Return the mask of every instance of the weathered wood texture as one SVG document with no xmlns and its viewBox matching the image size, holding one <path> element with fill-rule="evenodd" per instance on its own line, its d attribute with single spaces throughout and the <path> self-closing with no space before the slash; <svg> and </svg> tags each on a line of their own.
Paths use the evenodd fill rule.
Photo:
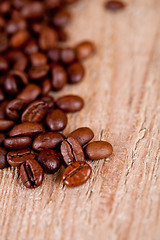
<svg viewBox="0 0 160 240">
<path fill-rule="evenodd" d="M 128 7 L 123 11 L 113 15 L 103 9 L 103 0 L 83 0 L 78 4 L 72 7 L 73 15 L 73 20 L 68 29 L 71 35 L 70 43 L 75 43 L 83 39 L 93 39 L 97 46 L 97 54 L 85 62 L 87 73 L 83 83 L 75 86 L 68 86 L 55 96 L 71 93 L 83 95 L 86 103 L 85 108 L 79 113 L 70 115 L 68 125 L 65 134 L 81 126 L 89 126 L 95 131 L 95 139 L 102 139 L 107 140 L 113 144 L 114 150 L 113 156 L 107 159 L 89 163 L 93 168 L 92 178 L 84 185 L 74 189 L 63 187 L 61 180 L 62 170 L 54 176 L 45 176 L 45 180 L 42 186 L 35 190 L 25 189 L 22 185 L 16 169 L 0 170 L 0 240 L 32 240 L 114 240 L 160 240 L 160 110 L 160 0 L 128 0 Z"/>
</svg>

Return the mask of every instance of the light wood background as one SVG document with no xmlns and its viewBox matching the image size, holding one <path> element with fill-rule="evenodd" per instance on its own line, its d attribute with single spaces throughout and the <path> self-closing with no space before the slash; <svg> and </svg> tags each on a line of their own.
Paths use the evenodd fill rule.
<svg viewBox="0 0 160 240">
<path fill-rule="evenodd" d="M 128 0 L 128 6 L 124 11 L 114 14 L 105 11 L 103 7 L 103 0 L 81 0 L 81 2 L 71 8 L 73 13 L 73 20 L 68 29 L 71 35 L 70 44 L 86 39 L 92 39 L 97 45 L 97 54 L 85 62 L 87 72 L 83 83 L 75 86 L 67 86 L 62 92 L 53 95 L 60 95 L 71 93 L 82 95 L 86 102 L 85 107 L 80 113 L 69 115 L 69 123 L 65 134 L 81 126 L 89 126 L 95 131 L 95 140 L 102 139 L 107 140 L 113 144 L 114 154 L 110 158 L 89 163 L 93 168 L 93 175 L 85 185 L 72 189 L 64 188 L 61 181 L 63 169 L 54 175 L 46 175 L 42 186 L 34 190 L 29 190 L 23 187 L 20 180 L 16 169 L 11 169 L 0 171 L 0 240 L 7 240 L 95 240 L 160 240 L 160 234 L 160 101 L 160 0 Z"/>
</svg>

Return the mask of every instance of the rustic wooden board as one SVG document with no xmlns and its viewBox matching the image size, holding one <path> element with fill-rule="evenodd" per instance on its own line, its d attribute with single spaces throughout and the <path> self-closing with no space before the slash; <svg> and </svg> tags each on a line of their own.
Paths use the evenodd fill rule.
<svg viewBox="0 0 160 240">
<path fill-rule="evenodd" d="M 93 168 L 92 178 L 84 185 L 74 189 L 68 189 L 62 185 L 61 178 L 63 169 L 53 176 L 46 175 L 42 186 L 35 190 L 25 189 L 22 185 L 16 169 L 11 169 L 0 171 L 0 240 L 32 240 L 109 240 L 160 240 L 160 234 L 160 115 L 160 0 L 128 0 L 128 6 L 125 11 L 113 15 L 103 9 L 103 0 L 83 0 L 78 4 L 72 7 L 73 15 L 73 21 L 67 29 L 71 34 L 70 44 L 85 39 L 93 39 L 97 46 L 97 54 L 85 62 L 87 73 L 83 83 L 76 86 L 68 86 L 54 97 L 70 93 L 82 95 L 85 99 L 86 105 L 80 113 L 69 115 L 69 124 L 64 133 L 69 132 L 80 126 L 89 126 L 95 131 L 95 139 L 103 139 L 113 143 L 114 153 L 110 158 L 90 163 Z"/>
</svg>

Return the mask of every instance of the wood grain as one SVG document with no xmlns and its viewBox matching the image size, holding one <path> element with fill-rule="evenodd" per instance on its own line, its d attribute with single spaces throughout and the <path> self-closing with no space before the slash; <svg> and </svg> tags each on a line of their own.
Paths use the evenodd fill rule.
<svg viewBox="0 0 160 240">
<path fill-rule="evenodd" d="M 86 101 L 85 108 L 79 113 L 69 115 L 69 124 L 65 131 L 66 134 L 80 126 L 89 126 L 95 131 L 95 139 L 103 139 L 113 143 L 114 153 L 111 158 L 89 163 L 93 168 L 92 178 L 84 185 L 74 189 L 63 187 L 61 180 L 63 169 L 54 175 L 47 175 L 42 186 L 35 190 L 28 190 L 23 187 L 18 175 L 18 171 L 12 168 L 7 170 L 0 171 L 0 240 L 32 240 L 109 240 L 160 240 L 160 234 L 160 115 L 160 0 L 130 0 L 126 9 L 116 14 L 105 11 L 103 7 L 104 0 L 83 0 L 78 4 L 72 7 L 73 20 L 68 29 L 71 35 L 70 45 L 84 39 L 92 39 L 97 45 L 97 54 L 85 62 L 87 72 L 83 83 L 75 86 L 67 86 L 62 92 L 54 94 L 55 98 L 62 95 L 70 93 L 82 95 Z"/>
</svg>

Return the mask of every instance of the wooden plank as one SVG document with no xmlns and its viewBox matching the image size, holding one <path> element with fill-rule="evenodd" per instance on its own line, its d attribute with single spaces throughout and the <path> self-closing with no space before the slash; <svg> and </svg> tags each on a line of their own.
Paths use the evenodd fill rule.
<svg viewBox="0 0 160 240">
<path fill-rule="evenodd" d="M 28 190 L 23 187 L 19 178 L 17 169 L 11 169 L 0 171 L 0 239 L 5 240 L 32 240 L 64 240 L 73 240 L 77 239 L 90 240 L 127 240 L 160 240 L 160 234 L 160 139 L 160 103 L 160 44 L 159 40 L 160 34 L 160 0 L 130 0 L 125 11 L 113 15 L 103 9 L 103 0 L 83 1 L 72 7 L 73 21 L 68 28 L 71 35 L 70 45 L 84 39 L 91 39 L 95 41 L 97 48 L 97 54 L 85 63 L 87 71 L 84 82 L 75 86 L 67 86 L 62 92 L 54 94 L 55 98 L 62 95 L 70 93 L 82 95 L 86 103 L 85 108 L 79 113 L 69 115 L 69 123 L 65 131 L 66 134 L 80 126 L 89 126 L 95 131 L 95 139 L 102 139 L 110 141 L 114 148 L 114 154 L 111 158 L 89 163 L 93 168 L 92 178 L 84 185 L 74 189 L 63 187 L 61 180 L 63 169 L 54 175 L 47 175 L 42 186 L 34 190 Z"/>
</svg>

